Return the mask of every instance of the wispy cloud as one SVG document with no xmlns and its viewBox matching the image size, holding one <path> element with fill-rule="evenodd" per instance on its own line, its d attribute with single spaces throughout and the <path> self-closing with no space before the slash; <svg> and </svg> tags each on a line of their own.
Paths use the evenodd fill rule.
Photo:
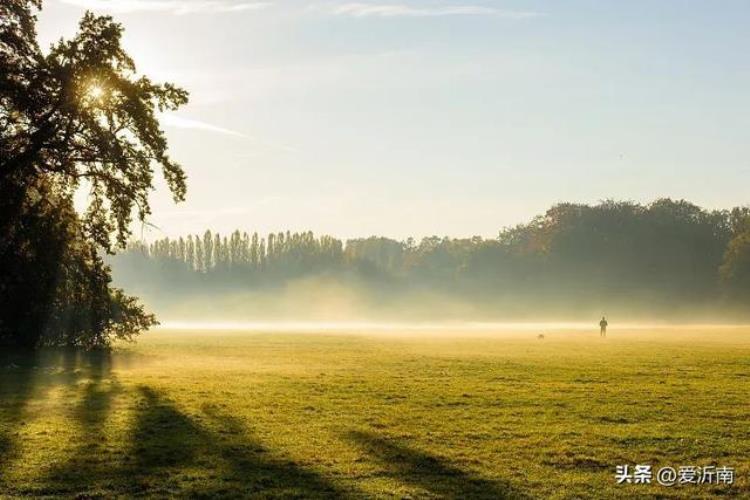
<svg viewBox="0 0 750 500">
<path fill-rule="evenodd" d="M 162 114 L 160 117 L 160 121 L 163 126 L 177 128 L 199 130 L 222 134 L 236 137 L 249 138 L 247 135 L 236 131 L 211 124 L 197 120 L 190 119 L 170 114 Z"/>
<path fill-rule="evenodd" d="M 60 2 L 97 11 L 105 11 L 117 13 L 146 12 L 164 12 L 179 15 L 201 13 L 216 13 L 237 12 L 263 9 L 271 5 L 271 2 L 257 1 L 207 0 L 59 0 Z"/>
<path fill-rule="evenodd" d="M 254 136 L 201 121 L 182 117 L 166 113 L 159 115 L 159 120 L 162 125 L 166 127 L 203 131 L 225 135 L 249 140 L 253 144 L 257 147 L 265 148 L 290 153 L 295 153 L 299 152 L 296 148 L 283 144 L 279 144 L 266 141 Z M 257 156 L 257 151 L 246 151 L 237 157 L 241 158 L 249 158 Z"/>
<path fill-rule="evenodd" d="M 332 12 L 337 15 L 357 17 L 429 17 L 463 15 L 480 15 L 519 19 L 537 17 L 540 13 L 532 11 L 515 11 L 499 9 L 493 7 L 476 5 L 467 5 L 420 7 L 404 4 L 347 3 L 333 6 Z"/>
</svg>

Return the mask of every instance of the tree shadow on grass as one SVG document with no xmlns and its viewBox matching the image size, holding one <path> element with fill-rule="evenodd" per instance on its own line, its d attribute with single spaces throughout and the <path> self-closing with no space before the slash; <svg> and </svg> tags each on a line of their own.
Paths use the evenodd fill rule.
<svg viewBox="0 0 750 500">
<path fill-rule="evenodd" d="M 481 478 L 451 464 L 446 460 L 409 447 L 397 441 L 367 432 L 358 431 L 349 433 L 349 437 L 381 464 L 389 476 L 401 482 L 419 487 L 440 498 L 522 499 L 529 497 L 513 488 L 507 481 L 498 481 Z"/>
<path fill-rule="evenodd" d="M 248 437 L 248 433 L 239 419 L 220 413 L 212 408 L 205 408 L 201 418 L 207 420 L 207 425 L 201 424 L 196 417 L 188 416 L 160 393 L 149 387 L 140 387 L 141 401 L 132 436 L 132 467 L 122 472 L 132 479 L 128 493 L 152 496 L 231 497 L 338 498 L 343 496 L 332 483 L 313 471 L 305 469 L 290 461 L 272 457 L 268 451 L 256 441 Z"/>
<path fill-rule="evenodd" d="M 72 451 L 61 465 L 52 467 L 44 477 L 27 484 L 4 485 L 0 477 L 0 494 L 27 495 L 55 495 L 87 497 L 103 497 L 124 496 L 213 498 L 222 497 L 340 498 L 344 496 L 332 483 L 315 472 L 273 455 L 250 436 L 240 419 L 222 413 L 213 407 L 204 407 L 202 412 L 189 415 L 161 393 L 150 387 L 127 389 L 120 385 L 111 370 L 112 360 L 105 355 L 70 353 L 43 363 L 35 361 L 30 372 L 18 370 L 12 392 L 18 401 L 6 405 L 10 410 L 4 421 L 15 421 L 17 426 L 23 426 L 23 407 L 28 398 L 41 397 L 41 389 L 61 385 L 70 390 L 70 396 L 77 396 L 71 424 L 79 428 Z M 117 429 L 119 403 L 134 411 L 132 421 Z M 119 398 L 118 407 L 113 406 L 114 398 Z M 112 430 L 118 433 L 113 441 Z"/>
<path fill-rule="evenodd" d="M 45 418 L 44 408 L 34 408 L 29 406 L 36 400 L 41 400 L 53 389 L 61 387 L 73 388 L 84 378 L 89 378 L 95 381 L 94 385 L 108 377 L 111 364 L 109 352 L 86 352 L 75 349 L 50 349 L 35 351 L 8 351 L 0 355 L 0 493 L 15 492 L 21 494 L 27 485 L 18 485 L 8 484 L 3 473 L 11 462 L 21 459 L 20 453 L 24 429 L 27 424 L 37 418 Z"/>
<path fill-rule="evenodd" d="M 0 481 L 2 481 L 4 467 L 8 462 L 16 457 L 16 450 L 17 446 L 16 435 L 23 422 L 27 402 L 31 399 L 34 389 L 34 378 L 37 361 L 37 353 L 27 353 L 5 352 L 0 355 Z"/>
<path fill-rule="evenodd" d="M 306 498 L 314 497 L 323 498 L 343 498 L 344 494 L 328 480 L 316 472 L 302 467 L 291 460 L 271 456 L 271 452 L 255 441 L 247 439 L 248 431 L 243 422 L 234 416 L 223 414 L 214 407 L 204 407 L 204 411 L 212 426 L 220 429 L 223 436 L 218 438 L 220 445 L 218 452 L 226 462 L 228 466 L 226 478 L 231 478 L 249 494 L 272 494 L 276 496 Z"/>
<path fill-rule="evenodd" d="M 78 384 L 85 384 L 82 395 L 78 401 L 72 414 L 74 418 L 73 425 L 78 426 L 75 448 L 66 462 L 51 469 L 47 478 L 49 484 L 44 490 L 36 493 L 67 493 L 86 487 L 98 478 L 105 477 L 112 468 L 111 457 L 107 449 L 112 444 L 106 430 L 107 421 L 112 412 L 114 397 L 124 392 L 112 370 L 112 358 L 109 352 L 84 353 L 76 363 L 75 376 L 70 383 L 71 391 L 78 391 Z"/>
</svg>

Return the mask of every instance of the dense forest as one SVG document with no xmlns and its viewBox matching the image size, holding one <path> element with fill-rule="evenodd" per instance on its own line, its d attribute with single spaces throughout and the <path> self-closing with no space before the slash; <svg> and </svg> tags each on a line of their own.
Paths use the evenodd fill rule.
<svg viewBox="0 0 750 500">
<path fill-rule="evenodd" d="M 720 305 L 739 310 L 750 292 L 750 209 L 708 211 L 688 202 L 661 199 L 645 206 L 631 202 L 604 201 L 596 205 L 558 204 L 530 222 L 500 231 L 496 239 L 431 237 L 418 241 L 373 237 L 344 241 L 328 236 L 315 237 L 311 232 L 299 233 L 281 232 L 264 236 L 237 231 L 225 236 L 209 231 L 176 239 L 165 238 L 149 243 L 133 243 L 112 261 L 117 279 L 136 289 L 179 296 L 247 290 L 272 290 L 289 286 L 299 279 L 322 276 L 396 297 L 419 289 L 494 307 L 495 314 L 528 313 L 541 307 L 557 312 L 573 307 L 577 310 L 632 308 L 661 313 L 699 306 L 714 308 Z"/>
</svg>

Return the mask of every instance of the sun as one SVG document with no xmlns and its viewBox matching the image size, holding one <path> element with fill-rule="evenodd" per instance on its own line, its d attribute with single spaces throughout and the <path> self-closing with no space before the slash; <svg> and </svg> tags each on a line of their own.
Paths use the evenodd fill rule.
<svg viewBox="0 0 750 500">
<path fill-rule="evenodd" d="M 104 90 L 101 86 L 97 84 L 94 84 L 89 87 L 88 92 L 88 96 L 93 100 L 98 100 L 102 98 L 104 94 Z"/>
<path fill-rule="evenodd" d="M 87 84 L 84 88 L 84 92 L 83 97 L 86 102 L 90 105 L 101 104 L 107 95 L 107 90 L 105 86 L 94 80 Z"/>
</svg>

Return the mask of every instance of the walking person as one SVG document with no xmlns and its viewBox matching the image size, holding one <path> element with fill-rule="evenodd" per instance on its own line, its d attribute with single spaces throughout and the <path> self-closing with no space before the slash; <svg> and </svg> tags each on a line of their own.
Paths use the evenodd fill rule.
<svg viewBox="0 0 750 500">
<path fill-rule="evenodd" d="M 608 323 L 605 317 L 603 315 L 600 322 L 599 321 L 600 331 L 600 337 L 606 337 L 606 334 Z"/>
</svg>

